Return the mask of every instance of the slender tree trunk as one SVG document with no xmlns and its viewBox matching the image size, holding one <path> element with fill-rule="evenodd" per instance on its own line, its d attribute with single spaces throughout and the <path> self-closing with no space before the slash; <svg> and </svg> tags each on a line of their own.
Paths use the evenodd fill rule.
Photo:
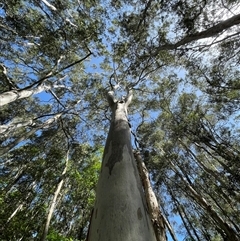
<svg viewBox="0 0 240 241">
<path fill-rule="evenodd" d="M 147 211 L 146 203 L 139 175 L 134 158 L 131 145 L 131 136 L 130 129 L 127 117 L 127 109 L 132 97 L 130 93 L 123 101 L 115 101 L 112 94 L 108 92 L 108 99 L 112 112 L 112 120 L 103 156 L 101 171 L 97 187 L 97 191 L 95 205 L 92 215 L 87 241 L 156 241 L 154 230 Z"/>
<path fill-rule="evenodd" d="M 164 222 L 171 236 L 173 241 L 178 241 L 178 240 L 174 231 L 170 223 L 165 215 L 163 215 Z"/>
<path fill-rule="evenodd" d="M 221 174 L 220 176 L 218 171 L 217 173 L 217 169 L 213 170 L 211 168 L 207 167 L 207 165 L 195 155 L 195 154 L 184 142 L 180 140 L 180 137 L 178 140 L 185 149 L 192 157 L 196 163 L 197 163 L 200 168 L 201 168 L 207 173 L 212 176 L 219 182 L 220 182 L 223 187 L 227 185 L 226 184 L 222 179 Z"/>
<path fill-rule="evenodd" d="M 187 233 L 191 239 L 191 240 L 195 240 L 195 238 L 193 236 L 192 231 L 195 235 L 196 234 L 195 230 L 193 226 L 189 220 L 182 206 L 178 201 L 175 196 L 175 195 L 171 189 L 169 188 L 168 187 L 168 191 L 174 204 L 174 205 L 178 212 L 180 217 L 187 232 Z M 196 236 L 196 240 L 200 241 L 199 240 L 198 236 Z"/>
<path fill-rule="evenodd" d="M 170 222 L 167 217 L 168 215 L 164 207 L 164 204 L 162 203 L 161 207 L 163 214 L 163 216 L 162 216 L 164 220 L 164 222 L 171 236 L 173 241 L 178 241 L 178 240 L 175 233 L 173 228 Z"/>
<path fill-rule="evenodd" d="M 182 211 L 178 205 L 178 204 L 175 203 L 175 207 L 176 207 L 180 217 L 187 232 L 191 240 L 195 240 L 191 232 L 191 230 L 189 226 L 188 225 L 187 220 L 186 222 L 185 217 Z"/>
<path fill-rule="evenodd" d="M 9 218 L 8 217 L 7 223 L 9 223 L 13 217 L 17 214 L 17 213 L 19 210 L 20 212 L 23 207 L 23 203 L 22 203 L 20 204 L 19 204 L 17 208 L 16 208 Z"/>
<path fill-rule="evenodd" d="M 198 193 L 197 192 L 192 186 L 192 185 L 185 180 L 187 179 L 183 177 L 172 162 L 170 162 L 171 165 L 173 170 L 177 173 L 179 174 L 179 176 L 185 185 L 186 188 L 189 192 L 191 197 L 205 210 L 218 225 L 220 229 L 221 229 L 225 232 L 226 236 L 226 238 L 230 241 L 240 241 L 240 235 L 238 235 L 234 229 L 224 220 L 222 218 L 213 208 L 207 201 L 207 200 Z"/>
<path fill-rule="evenodd" d="M 213 192 L 212 194 L 212 191 L 207 191 L 207 193 L 211 198 L 222 213 L 225 218 L 226 216 L 225 221 L 227 217 L 228 222 L 231 223 L 231 224 L 238 233 L 240 233 L 240 228 L 239 230 L 238 223 L 237 225 L 231 216 L 229 216 L 228 211 L 230 210 L 226 211 L 222 206 L 220 202 L 219 204 L 219 200 L 216 197 L 220 198 L 219 197 L 220 194 L 221 196 L 221 189 L 217 194 L 215 191 L 213 196 Z M 229 203 L 228 205 L 231 207 Z M 215 195 L 217 196 L 214 196 L 214 194 Z"/>
<path fill-rule="evenodd" d="M 221 165 L 222 165 L 225 170 L 229 173 L 234 176 L 236 174 L 232 171 L 234 170 L 231 170 L 227 164 L 223 162 L 223 160 L 212 153 L 207 149 L 208 148 L 204 146 L 206 145 L 205 142 L 203 146 L 201 143 L 194 142 L 194 144 L 198 147 L 202 149 L 210 156 L 214 159 Z M 230 158 L 225 158 L 223 159 L 227 160 Z M 216 150 L 211 149 L 214 151 Z"/>
<path fill-rule="evenodd" d="M 43 128 L 47 128 L 53 124 L 55 122 L 62 116 L 63 112 L 55 115 L 40 125 L 35 127 L 34 128 L 23 135 L 16 139 L 11 143 L 10 143 L 6 146 L 0 148 L 0 156 L 5 154 L 7 153 L 16 146 L 20 143 L 20 142 L 25 140 L 31 136 L 37 131 Z"/>
<path fill-rule="evenodd" d="M 58 184 L 52 200 L 51 203 L 47 217 L 47 219 L 44 228 L 43 233 L 41 239 L 41 241 L 45 241 L 47 236 L 51 219 L 55 208 L 57 199 L 63 185 L 64 181 L 64 175 L 66 174 L 67 170 L 69 154 L 69 151 L 68 151 L 66 156 L 66 160 L 65 167 L 63 171 L 61 176 L 61 180 Z"/>
<path fill-rule="evenodd" d="M 187 212 L 185 211 L 184 206 L 180 204 L 178 200 L 176 198 L 176 200 L 178 207 L 178 208 L 187 221 L 189 225 L 189 226 L 191 229 L 193 233 L 196 238 L 193 240 L 197 240 L 199 241 L 201 240 L 195 228 L 192 224 L 192 223 L 188 216 Z"/>
<path fill-rule="evenodd" d="M 31 190 L 30 189 L 28 193 L 25 197 L 25 201 L 21 202 L 19 202 L 17 207 L 10 216 L 7 220 L 4 225 L 5 228 L 8 224 L 14 217 L 17 213 L 23 209 L 26 201 L 32 193 L 32 189 L 33 191 L 36 186 L 36 182 L 34 180 L 29 186 L 29 187 Z"/>
</svg>

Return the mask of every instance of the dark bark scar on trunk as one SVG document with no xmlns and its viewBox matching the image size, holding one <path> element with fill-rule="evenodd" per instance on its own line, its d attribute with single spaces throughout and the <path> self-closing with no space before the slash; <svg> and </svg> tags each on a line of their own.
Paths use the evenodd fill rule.
<svg viewBox="0 0 240 241">
<path fill-rule="evenodd" d="M 137 215 L 139 220 L 141 220 L 143 216 L 141 211 L 140 206 L 137 211 Z"/>
<path fill-rule="evenodd" d="M 121 144 L 117 142 L 113 142 L 112 145 L 111 149 L 112 148 L 110 157 L 109 157 L 105 166 L 109 168 L 109 173 L 111 176 L 112 170 L 113 168 L 116 163 L 121 161 L 123 157 L 123 145 L 121 145 Z"/>
<path fill-rule="evenodd" d="M 113 123 L 112 122 L 111 134 L 108 145 L 107 146 L 107 152 L 105 156 L 104 154 L 104 158 L 109 152 L 109 156 L 107 159 L 105 166 L 109 168 L 109 174 L 111 175 L 114 167 L 117 162 L 121 162 L 123 160 L 124 146 L 127 146 L 129 153 L 131 150 L 131 144 L 129 128 L 128 122 L 124 120 L 118 120 Z"/>
</svg>

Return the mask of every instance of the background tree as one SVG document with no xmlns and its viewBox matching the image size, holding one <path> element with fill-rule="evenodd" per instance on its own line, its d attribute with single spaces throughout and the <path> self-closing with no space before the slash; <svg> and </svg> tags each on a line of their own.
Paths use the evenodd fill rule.
<svg viewBox="0 0 240 241">
<path fill-rule="evenodd" d="M 135 96 L 129 110 L 129 119 L 132 127 L 133 147 L 138 150 L 150 173 L 151 181 L 157 194 L 162 213 L 172 239 L 219 240 L 239 240 L 239 202 L 240 198 L 239 171 L 239 29 L 240 20 L 238 1 L 196 1 L 192 0 L 160 1 L 155 0 L 121 1 L 76 1 L 18 0 L 0 2 L 0 139 L 1 215 L 2 227 L 0 236 L 2 240 L 40 240 L 58 187 L 62 183 L 48 229 L 47 240 L 84 240 L 89 222 L 90 209 L 92 208 L 99 165 L 109 123 L 110 113 L 104 95 L 113 87 L 120 98 L 126 85 L 132 87 Z"/>
</svg>

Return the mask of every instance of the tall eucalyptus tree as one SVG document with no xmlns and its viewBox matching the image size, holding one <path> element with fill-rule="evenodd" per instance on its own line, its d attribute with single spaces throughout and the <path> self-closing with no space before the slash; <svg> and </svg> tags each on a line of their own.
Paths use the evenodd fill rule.
<svg viewBox="0 0 240 241">
<path fill-rule="evenodd" d="M 44 231 L 51 208 L 55 208 L 48 229 L 47 240 L 84 240 L 88 223 L 89 211 L 93 205 L 94 190 L 101 151 L 109 124 L 109 114 L 104 95 L 112 86 L 119 91 L 127 86 L 132 87 L 134 97 L 129 115 L 132 125 L 132 145 L 138 150 L 150 172 L 150 178 L 157 192 L 165 224 L 175 241 L 177 237 L 220 241 L 228 239 L 231 230 L 233 240 L 239 240 L 239 197 L 240 193 L 239 180 L 239 62 L 239 1 L 211 0 L 162 1 L 154 0 L 119 1 L 105 0 L 68 1 L 34 0 L 10 0 L 0 2 L 0 114 L 1 170 L 1 219 L 4 228 L 2 240 L 26 240 L 39 239 Z M 57 199 L 57 205 L 53 206 L 54 194 L 62 182 L 62 187 Z M 68 146 L 70 150 L 67 172 L 63 174 Z M 175 225 L 176 216 L 183 218 Z M 88 158 L 95 160 L 92 164 Z"/>
</svg>

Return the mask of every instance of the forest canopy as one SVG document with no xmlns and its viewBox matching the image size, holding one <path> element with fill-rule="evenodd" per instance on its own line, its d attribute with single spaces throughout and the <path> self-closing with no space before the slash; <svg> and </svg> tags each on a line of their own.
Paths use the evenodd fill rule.
<svg viewBox="0 0 240 241">
<path fill-rule="evenodd" d="M 139 151 L 150 173 L 151 180 L 165 221 L 169 240 L 240 241 L 240 128 L 239 124 L 240 92 L 240 3 L 234 0 L 176 0 L 172 1 L 160 0 L 82 0 L 2 0 L 0 4 L 0 193 L 0 240 L 44 240 L 44 233 L 49 241 L 81 241 L 85 240 L 95 197 L 95 190 L 100 168 L 104 145 L 109 127 L 111 115 L 105 95 L 111 89 L 120 100 L 130 87 L 133 92 L 133 100 L 128 113 L 131 126 L 133 149 Z"/>
</svg>

